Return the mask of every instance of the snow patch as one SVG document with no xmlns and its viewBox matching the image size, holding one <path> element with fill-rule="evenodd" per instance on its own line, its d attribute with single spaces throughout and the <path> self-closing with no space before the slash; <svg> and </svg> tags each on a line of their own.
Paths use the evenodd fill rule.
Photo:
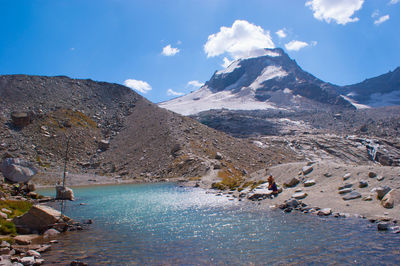
<svg viewBox="0 0 400 266">
<path fill-rule="evenodd" d="M 249 87 L 255 90 L 261 87 L 262 87 L 262 83 L 266 81 L 271 79 L 284 77 L 288 75 L 288 73 L 281 68 L 283 67 L 279 67 L 273 65 L 265 67 L 262 72 L 257 78 Z"/>
<path fill-rule="evenodd" d="M 159 104 L 160 107 L 170 110 L 183 115 L 190 115 L 209 110 L 214 109 L 242 110 L 271 109 L 280 109 L 275 104 L 268 102 L 263 102 L 257 101 L 254 97 L 254 91 L 244 88 L 240 94 L 233 94 L 232 91 L 228 91 L 226 90 L 214 93 L 207 86 L 203 86 L 201 89 L 184 96 L 165 102 Z"/>
<path fill-rule="evenodd" d="M 236 60 L 232 62 L 226 69 L 222 70 L 216 72 L 216 75 L 218 75 L 232 73 L 236 68 L 240 68 L 240 61 L 242 60 Z"/>
<path fill-rule="evenodd" d="M 283 93 L 287 94 L 291 94 L 294 92 L 288 88 L 285 88 L 283 91 Z"/>
<path fill-rule="evenodd" d="M 366 109 L 370 108 L 370 106 L 361 104 L 358 104 L 357 102 L 350 98 L 346 96 L 342 95 L 341 96 L 341 97 L 349 102 L 355 107 L 358 109 Z"/>
</svg>

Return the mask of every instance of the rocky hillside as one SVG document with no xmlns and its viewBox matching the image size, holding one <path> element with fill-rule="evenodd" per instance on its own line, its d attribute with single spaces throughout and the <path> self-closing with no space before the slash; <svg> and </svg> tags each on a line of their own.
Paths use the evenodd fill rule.
<svg viewBox="0 0 400 266">
<path fill-rule="evenodd" d="M 222 178 L 240 178 L 248 173 L 279 162 L 293 161 L 297 157 L 289 148 L 274 146 L 267 150 L 258 147 L 247 140 L 241 140 L 209 128 L 191 119 L 160 108 L 145 99 L 128 88 L 120 85 L 88 80 L 78 80 L 65 77 L 52 77 L 17 75 L 0 76 L 0 156 L 21 157 L 36 163 L 44 174 L 62 171 L 67 137 L 71 140 L 68 168 L 71 173 L 91 173 L 123 179 L 150 180 L 175 177 L 195 178 L 212 173 Z"/>
</svg>

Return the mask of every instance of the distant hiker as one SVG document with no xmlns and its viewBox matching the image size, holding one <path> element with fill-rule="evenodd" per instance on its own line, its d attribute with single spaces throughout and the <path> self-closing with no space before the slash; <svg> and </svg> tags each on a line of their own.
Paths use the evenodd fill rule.
<svg viewBox="0 0 400 266">
<path fill-rule="evenodd" d="M 271 190 L 272 190 L 272 194 L 276 195 L 277 193 L 278 195 L 278 191 L 277 186 L 274 179 L 272 175 L 269 175 L 267 180 L 269 184 L 268 185 L 268 189 Z"/>
</svg>

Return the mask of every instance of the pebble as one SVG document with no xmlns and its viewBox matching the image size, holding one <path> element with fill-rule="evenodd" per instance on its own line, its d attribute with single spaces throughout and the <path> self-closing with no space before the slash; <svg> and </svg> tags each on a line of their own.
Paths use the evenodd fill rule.
<svg viewBox="0 0 400 266">
<path fill-rule="evenodd" d="M 359 183 L 359 188 L 364 188 L 368 186 L 368 182 L 364 180 L 360 180 Z"/>
<path fill-rule="evenodd" d="M 369 172 L 368 175 L 369 178 L 374 178 L 378 175 L 374 172 Z"/>
<path fill-rule="evenodd" d="M 349 193 L 353 191 L 352 188 L 344 188 L 340 190 L 337 192 L 340 194 L 345 194 Z"/>
<path fill-rule="evenodd" d="M 380 181 L 384 180 L 384 177 L 383 176 L 379 176 L 376 178 L 379 182 Z"/>
<path fill-rule="evenodd" d="M 351 173 L 346 173 L 343 177 L 343 179 L 344 181 L 350 178 L 351 177 Z"/>
<path fill-rule="evenodd" d="M 361 198 L 361 194 L 355 191 L 352 192 L 347 195 L 343 197 L 343 200 L 352 200 L 354 199 Z"/>
<path fill-rule="evenodd" d="M 303 192 L 299 192 L 294 194 L 293 193 L 292 198 L 298 199 L 302 199 L 306 197 L 307 197 L 307 193 Z"/>
<path fill-rule="evenodd" d="M 309 187 L 315 185 L 316 184 L 315 180 L 312 179 L 312 180 L 305 181 L 304 184 L 305 187 Z"/>
<path fill-rule="evenodd" d="M 338 187 L 339 190 L 341 190 L 345 188 L 350 188 L 354 185 L 350 183 L 346 183 Z"/>
</svg>

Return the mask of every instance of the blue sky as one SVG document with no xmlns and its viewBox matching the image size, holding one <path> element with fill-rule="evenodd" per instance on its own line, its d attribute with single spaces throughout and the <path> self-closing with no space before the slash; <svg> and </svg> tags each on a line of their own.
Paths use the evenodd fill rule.
<svg viewBox="0 0 400 266">
<path fill-rule="evenodd" d="M 188 93 L 210 78 L 215 70 L 221 69 L 224 62 L 250 55 L 262 46 L 281 47 L 305 70 L 326 81 L 340 85 L 352 84 L 393 70 L 400 65 L 400 0 L 209 0 L 140 0 L 0 0 L 0 74 L 64 75 L 74 78 L 84 78 L 130 85 L 151 101 L 158 102 L 173 98 L 179 93 Z"/>
</svg>

